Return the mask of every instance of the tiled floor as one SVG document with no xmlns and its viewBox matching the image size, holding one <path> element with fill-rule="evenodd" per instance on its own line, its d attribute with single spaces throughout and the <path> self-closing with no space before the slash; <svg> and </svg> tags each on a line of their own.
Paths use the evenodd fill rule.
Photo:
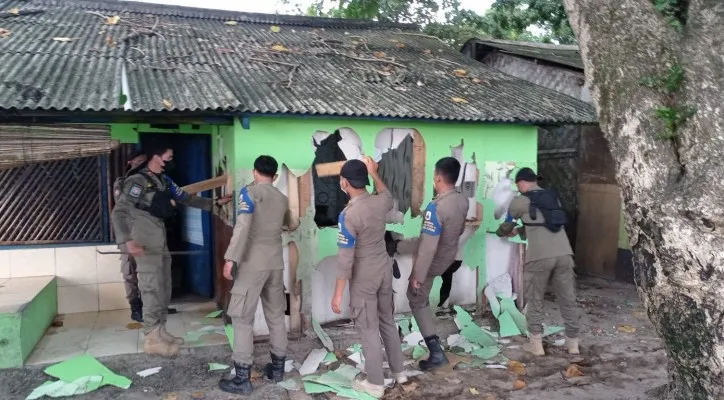
<svg viewBox="0 0 724 400">
<path fill-rule="evenodd" d="M 144 337 L 142 331 L 131 326 L 130 310 L 123 310 L 69 314 L 62 316 L 63 327 L 50 327 L 25 364 L 42 364 L 59 362 L 84 353 L 90 354 L 96 357 L 143 352 L 143 343 Z M 229 343 L 223 331 L 222 318 L 209 319 L 204 317 L 216 309 L 215 303 L 207 303 L 187 303 L 171 306 L 178 310 L 177 314 L 168 315 L 167 329 L 172 335 L 186 337 L 186 343 L 181 347 L 197 347 Z M 195 340 L 200 335 L 193 333 L 203 329 L 204 335 Z"/>
</svg>

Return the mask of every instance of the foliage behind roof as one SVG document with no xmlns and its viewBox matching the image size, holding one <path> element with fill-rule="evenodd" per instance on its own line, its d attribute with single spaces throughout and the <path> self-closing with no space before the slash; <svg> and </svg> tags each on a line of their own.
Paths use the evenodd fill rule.
<svg viewBox="0 0 724 400">
<path fill-rule="evenodd" d="M 363 116 L 471 121 L 538 123 L 595 123 L 594 109 L 586 103 L 496 71 L 449 48 L 438 39 L 419 34 L 416 26 L 321 18 L 242 13 L 119 1 L 51 0 L 0 0 L 0 110 L 124 111 L 164 111 L 206 113 L 252 113 Z"/>
<path fill-rule="evenodd" d="M 571 67 L 582 70 L 585 68 L 577 45 L 560 45 L 528 42 L 491 39 L 480 39 L 476 38 L 469 40 L 467 45 L 473 43 L 477 44 L 478 48 L 485 47 L 496 49 L 507 53 L 546 61 Z"/>
</svg>

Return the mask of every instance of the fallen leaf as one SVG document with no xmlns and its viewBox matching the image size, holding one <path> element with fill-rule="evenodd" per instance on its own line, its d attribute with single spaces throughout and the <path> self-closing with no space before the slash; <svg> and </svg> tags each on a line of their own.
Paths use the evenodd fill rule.
<svg viewBox="0 0 724 400">
<path fill-rule="evenodd" d="M 461 103 L 465 104 L 470 103 L 467 100 L 459 97 L 452 97 L 451 100 L 456 103 Z"/>
<path fill-rule="evenodd" d="M 454 72 L 457 77 L 464 77 L 467 75 L 467 71 L 463 69 L 458 69 L 454 70 Z"/>
<path fill-rule="evenodd" d="M 478 395 L 480 394 L 478 390 L 474 388 L 469 388 L 470 393 L 474 395 Z"/>
<path fill-rule="evenodd" d="M 70 42 L 76 39 L 77 38 L 61 37 L 54 37 L 53 39 L 54 41 L 63 42 Z"/>
<path fill-rule="evenodd" d="M 106 24 L 110 25 L 114 25 L 118 24 L 121 18 L 119 17 L 121 16 L 111 16 L 106 19 Z"/>
<path fill-rule="evenodd" d="M 287 52 L 289 51 L 286 47 L 281 44 L 276 44 L 271 47 L 271 49 L 274 51 L 283 52 Z"/>
<path fill-rule="evenodd" d="M 178 400 L 178 394 L 174 392 L 170 393 L 167 393 L 164 395 L 163 400 Z"/>
<path fill-rule="evenodd" d="M 173 108 L 173 103 L 172 101 L 167 99 L 163 99 L 162 103 L 165 108 L 169 110 Z"/>
<path fill-rule="evenodd" d="M 488 394 L 484 397 L 484 400 L 497 400 L 495 396 L 496 395 Z"/>
<path fill-rule="evenodd" d="M 471 81 L 476 84 L 478 84 L 482 82 L 479 78 L 473 78 Z"/>
<path fill-rule="evenodd" d="M 20 11 L 20 9 L 16 7 L 12 8 L 7 11 L 9 14 L 17 15 L 15 16 L 19 15 Z"/>
<path fill-rule="evenodd" d="M 136 322 L 133 322 L 126 325 L 126 328 L 130 330 L 137 330 L 142 328 L 144 326 L 140 323 Z"/>
<path fill-rule="evenodd" d="M 111 36 L 106 36 L 106 37 L 105 41 L 107 45 L 111 47 L 115 46 L 116 43 Z"/>
<path fill-rule="evenodd" d="M 525 382 L 521 380 L 516 380 L 513 386 L 514 390 L 520 390 L 526 387 L 527 386 Z"/>
<path fill-rule="evenodd" d="M 402 385 L 402 388 L 405 393 L 410 393 L 416 390 L 418 385 L 417 384 L 416 382 L 413 382 L 407 385 Z"/>
<path fill-rule="evenodd" d="M 239 24 L 237 23 L 239 22 L 231 20 L 233 21 L 226 21 L 225 24 L 228 25 L 233 26 Z"/>
<path fill-rule="evenodd" d="M 565 372 L 565 376 L 568 378 L 577 377 L 583 376 L 584 374 L 580 369 L 578 365 L 574 364 L 571 364 L 567 369 Z"/>
<path fill-rule="evenodd" d="M 517 361 L 512 360 L 508 362 L 508 368 L 509 372 L 518 376 L 522 376 L 526 375 L 526 371 L 525 364 L 523 364 Z"/>
<path fill-rule="evenodd" d="M 432 51 L 430 49 L 426 49 L 425 51 L 424 49 L 424 54 L 428 54 L 428 55 L 432 54 Z"/>
<path fill-rule="evenodd" d="M 191 395 L 193 399 L 204 399 L 206 396 L 207 395 L 203 392 L 195 392 Z"/>
<path fill-rule="evenodd" d="M 403 43 L 398 43 L 397 42 L 396 47 L 401 49 L 406 47 L 407 46 Z"/>
<path fill-rule="evenodd" d="M 251 380 L 258 380 L 262 378 L 262 374 L 260 372 L 256 370 L 252 370 L 250 377 Z"/>
<path fill-rule="evenodd" d="M 281 28 L 278 26 L 271 26 L 270 29 L 272 32 L 277 33 L 281 31 Z"/>
<path fill-rule="evenodd" d="M 0 28 L 0 38 L 4 38 L 10 35 L 11 33 L 10 31 L 4 28 Z"/>
<path fill-rule="evenodd" d="M 449 378 L 445 378 L 446 381 L 454 385 L 457 385 L 461 383 L 462 381 L 458 379 Z"/>
<path fill-rule="evenodd" d="M 379 51 L 375 51 L 374 53 L 373 51 L 373 56 L 377 58 L 383 58 L 387 55 L 383 52 Z"/>
<path fill-rule="evenodd" d="M 623 325 L 618 327 L 618 331 L 624 333 L 635 333 L 637 329 L 629 325 Z"/>
</svg>

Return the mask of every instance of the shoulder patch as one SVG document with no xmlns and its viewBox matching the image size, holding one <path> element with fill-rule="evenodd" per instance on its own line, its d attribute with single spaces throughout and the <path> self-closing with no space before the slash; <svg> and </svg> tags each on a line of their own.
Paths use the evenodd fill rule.
<svg viewBox="0 0 724 400">
<path fill-rule="evenodd" d="M 135 198 L 139 198 L 140 197 L 142 192 L 142 188 L 141 185 L 134 183 L 129 190 L 128 195 L 131 197 Z"/>
<path fill-rule="evenodd" d="M 437 214 L 437 206 L 435 202 L 431 202 L 427 207 L 424 214 L 424 219 L 421 232 L 434 236 L 440 235 L 442 231 L 442 227 L 439 221 Z"/>
<path fill-rule="evenodd" d="M 245 187 L 240 191 L 239 202 L 239 206 L 237 214 L 239 215 L 244 214 L 254 214 L 255 205 L 253 201 L 249 195 L 247 187 Z"/>
<path fill-rule="evenodd" d="M 339 215 L 338 224 L 339 231 L 338 235 L 337 244 L 339 248 L 353 248 L 356 243 L 356 239 L 349 231 L 346 226 L 345 221 L 345 214 L 343 210 Z"/>
</svg>

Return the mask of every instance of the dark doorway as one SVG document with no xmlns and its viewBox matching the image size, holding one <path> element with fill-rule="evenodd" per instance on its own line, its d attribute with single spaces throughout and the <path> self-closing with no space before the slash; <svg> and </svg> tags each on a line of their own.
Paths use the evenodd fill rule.
<svg viewBox="0 0 724 400">
<path fill-rule="evenodd" d="M 212 214 L 202 210 L 181 206 L 176 216 L 166 222 L 168 247 L 170 251 L 204 251 L 206 254 L 190 255 L 173 255 L 172 275 L 173 279 L 173 297 L 177 300 L 191 300 L 199 297 L 212 298 L 214 294 L 214 279 L 212 229 L 211 230 Z M 140 138 L 141 145 L 145 148 L 150 143 L 167 143 L 174 149 L 175 169 L 167 174 L 179 187 L 212 178 L 211 136 L 199 134 L 159 134 L 141 133 Z M 209 191 L 198 194 L 203 197 L 212 197 L 213 193 Z"/>
</svg>

